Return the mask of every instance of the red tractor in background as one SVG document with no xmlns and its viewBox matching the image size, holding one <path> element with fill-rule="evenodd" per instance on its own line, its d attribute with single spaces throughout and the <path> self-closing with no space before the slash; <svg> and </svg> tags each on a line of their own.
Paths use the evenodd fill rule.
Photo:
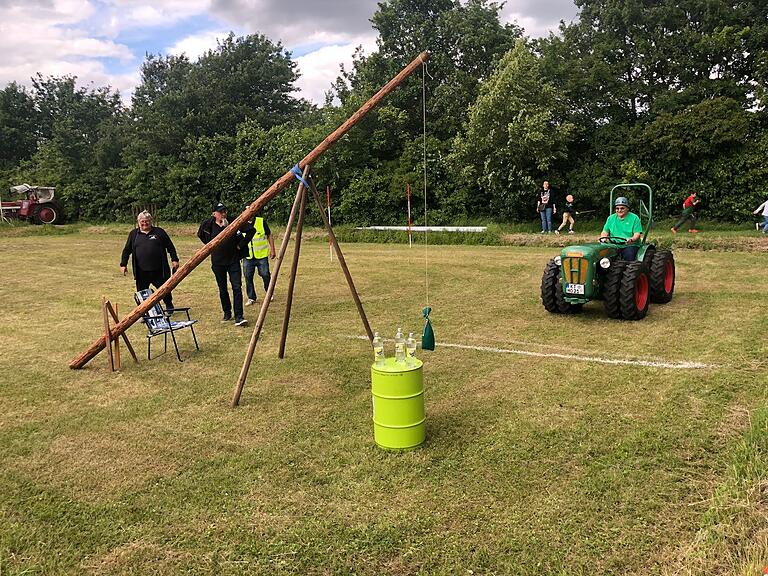
<svg viewBox="0 0 768 576">
<path fill-rule="evenodd" d="M 35 224 L 60 224 L 64 220 L 60 205 L 54 200 L 55 194 L 55 188 L 47 187 L 31 186 L 27 184 L 10 187 L 10 200 L 0 202 L 0 213 L 3 219 L 15 218 L 28 220 Z"/>
</svg>

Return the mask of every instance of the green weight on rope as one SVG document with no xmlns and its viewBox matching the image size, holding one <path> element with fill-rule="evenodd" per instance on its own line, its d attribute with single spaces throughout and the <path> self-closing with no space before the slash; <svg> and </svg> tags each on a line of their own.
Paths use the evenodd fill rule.
<svg viewBox="0 0 768 576">
<path fill-rule="evenodd" d="M 429 316 L 432 310 L 430 307 L 426 307 L 421 311 L 425 320 L 425 324 L 422 337 L 422 350 L 430 350 L 434 351 L 435 347 L 435 339 L 434 334 Z"/>
</svg>

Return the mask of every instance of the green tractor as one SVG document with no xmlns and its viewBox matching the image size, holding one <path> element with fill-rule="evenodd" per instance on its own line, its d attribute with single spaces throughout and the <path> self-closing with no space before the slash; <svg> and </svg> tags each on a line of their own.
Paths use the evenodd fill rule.
<svg viewBox="0 0 768 576">
<path fill-rule="evenodd" d="M 622 318 L 626 320 L 640 320 L 647 315 L 650 302 L 663 304 L 672 301 L 675 284 L 675 264 L 673 254 L 667 250 L 657 250 L 655 245 L 646 241 L 653 222 L 653 192 L 646 183 L 617 184 L 611 189 L 610 200 L 611 211 L 614 206 L 614 194 L 621 190 L 622 195 L 634 192 L 638 204 L 643 233 L 637 241 L 628 244 L 626 238 L 607 236 L 597 242 L 565 247 L 559 255 L 551 259 L 545 268 L 541 283 L 541 298 L 544 308 L 551 313 L 565 314 L 579 312 L 584 304 L 592 300 L 602 300 L 607 315 L 612 318 Z M 636 258 L 630 262 L 622 259 L 622 250 L 629 246 L 638 247 Z M 617 203 L 623 205 L 629 201 L 617 194 Z M 647 192 L 647 203 L 638 197 L 638 193 Z"/>
</svg>

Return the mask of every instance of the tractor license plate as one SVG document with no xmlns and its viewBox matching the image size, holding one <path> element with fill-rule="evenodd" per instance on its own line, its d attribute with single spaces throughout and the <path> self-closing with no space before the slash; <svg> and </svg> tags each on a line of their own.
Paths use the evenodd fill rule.
<svg viewBox="0 0 768 576">
<path fill-rule="evenodd" d="M 568 283 L 570 284 L 566 284 L 565 290 L 566 294 L 571 294 L 584 295 L 584 284 L 572 284 Z"/>
</svg>

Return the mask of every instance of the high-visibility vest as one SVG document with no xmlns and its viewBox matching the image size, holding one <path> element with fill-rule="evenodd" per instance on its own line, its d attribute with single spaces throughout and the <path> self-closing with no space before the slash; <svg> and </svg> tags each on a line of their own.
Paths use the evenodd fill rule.
<svg viewBox="0 0 768 576">
<path fill-rule="evenodd" d="M 264 226 L 264 219 L 261 217 L 256 217 L 255 220 L 254 225 L 256 232 L 254 236 L 248 245 L 248 259 L 258 259 L 268 257 L 269 253 L 269 245 Z"/>
</svg>

